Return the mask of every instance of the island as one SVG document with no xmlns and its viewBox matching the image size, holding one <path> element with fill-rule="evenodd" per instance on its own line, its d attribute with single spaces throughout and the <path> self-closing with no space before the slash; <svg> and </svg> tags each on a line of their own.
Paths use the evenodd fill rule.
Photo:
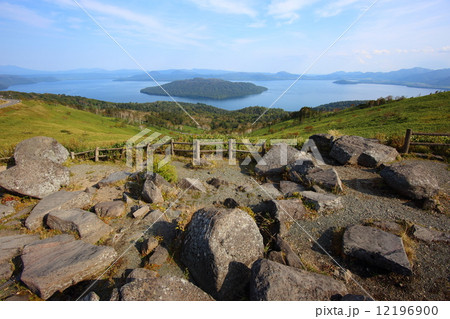
<svg viewBox="0 0 450 319">
<path fill-rule="evenodd" d="M 258 86 L 252 83 L 246 82 L 232 82 L 219 79 L 215 79 L 193 78 L 195 79 L 179 80 L 168 83 L 161 86 L 148 87 L 140 90 L 141 93 L 152 95 L 167 96 L 166 92 L 172 96 L 192 98 L 202 98 L 220 100 L 242 97 L 255 94 L 259 94 L 267 90 L 267 87 Z"/>
</svg>

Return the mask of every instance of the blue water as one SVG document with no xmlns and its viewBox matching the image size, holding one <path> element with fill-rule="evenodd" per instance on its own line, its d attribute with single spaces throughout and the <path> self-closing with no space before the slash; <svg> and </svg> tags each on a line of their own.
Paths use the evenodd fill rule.
<svg viewBox="0 0 450 319">
<path fill-rule="evenodd" d="M 413 88 L 401 86 L 372 84 L 343 85 L 335 84 L 331 81 L 316 80 L 300 80 L 272 106 L 290 111 L 298 110 L 304 106 L 313 107 L 332 102 L 348 100 L 368 100 L 391 95 L 395 97 L 399 96 L 414 97 L 434 93 L 436 89 Z M 150 86 L 155 86 L 155 82 L 115 81 L 106 80 L 85 80 L 50 82 L 44 82 L 33 84 L 11 86 L 8 90 L 24 92 L 49 93 L 79 96 L 113 102 L 151 102 L 165 100 L 170 101 L 170 97 L 158 96 L 152 96 L 140 93 L 140 89 Z M 288 80 L 283 81 L 251 81 L 257 85 L 266 86 L 268 90 L 258 95 L 254 95 L 241 98 L 225 100 L 197 99 L 181 98 L 175 97 L 176 102 L 203 103 L 229 110 L 239 109 L 250 106 L 271 106 L 294 81 Z M 163 84 L 168 82 L 160 82 Z"/>
</svg>

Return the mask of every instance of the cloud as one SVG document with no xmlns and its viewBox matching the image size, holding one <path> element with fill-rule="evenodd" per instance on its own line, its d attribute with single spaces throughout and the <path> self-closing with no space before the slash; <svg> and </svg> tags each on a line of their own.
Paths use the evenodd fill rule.
<svg viewBox="0 0 450 319">
<path fill-rule="evenodd" d="M 331 3 L 322 8 L 317 10 L 316 13 L 318 15 L 325 18 L 334 16 L 338 15 L 348 8 L 352 5 L 356 3 L 360 2 L 360 0 L 337 0 L 339 1 L 334 1 Z"/>
<path fill-rule="evenodd" d="M 51 26 L 53 21 L 47 18 L 41 16 L 35 12 L 25 7 L 19 5 L 13 4 L 6 2 L 0 2 L 0 17 L 5 18 L 3 19 L 13 20 L 27 24 L 35 27 L 42 28 L 47 28 Z"/>
<path fill-rule="evenodd" d="M 375 49 L 374 51 L 373 49 L 373 54 L 378 55 L 386 54 L 390 54 L 390 51 L 386 49 Z"/>
<path fill-rule="evenodd" d="M 252 6 L 251 2 L 243 0 L 188 0 L 193 3 L 197 6 L 202 9 L 213 11 L 218 13 L 231 14 L 242 15 L 246 15 L 252 17 L 256 17 L 258 13 Z"/>
<path fill-rule="evenodd" d="M 306 7 L 318 1 L 316 0 L 271 0 L 270 4 L 269 4 L 267 13 L 277 19 L 285 20 L 289 23 L 291 23 L 300 17 L 297 12 Z"/>
</svg>

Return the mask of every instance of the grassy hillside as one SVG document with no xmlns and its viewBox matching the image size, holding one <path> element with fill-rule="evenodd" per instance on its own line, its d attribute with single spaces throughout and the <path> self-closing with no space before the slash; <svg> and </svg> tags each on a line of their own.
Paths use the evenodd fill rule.
<svg viewBox="0 0 450 319">
<path fill-rule="evenodd" d="M 306 119 L 300 123 L 295 120 L 290 120 L 283 122 L 257 130 L 251 133 L 251 136 L 263 136 L 267 138 L 306 138 L 312 134 L 317 133 L 326 133 L 331 130 L 336 130 L 343 134 L 358 135 L 368 137 L 388 138 L 394 136 L 400 136 L 404 135 L 407 128 L 413 129 L 413 131 L 434 132 L 450 132 L 450 91 L 421 97 L 406 99 L 390 103 L 384 105 L 362 108 L 354 107 L 333 113 L 327 113 L 317 117 Z"/>
<path fill-rule="evenodd" d="M 123 143 L 141 130 L 138 127 L 125 124 L 123 121 L 94 114 L 87 112 L 56 104 L 48 104 L 41 101 L 28 100 L 16 105 L 0 109 L 0 157 L 9 156 L 12 152 L 14 145 L 23 140 L 35 136 L 49 136 L 56 139 L 69 149 L 75 151 L 88 149 L 97 146 L 108 146 Z M 167 133 L 167 130 L 156 129 L 160 132 Z"/>
</svg>

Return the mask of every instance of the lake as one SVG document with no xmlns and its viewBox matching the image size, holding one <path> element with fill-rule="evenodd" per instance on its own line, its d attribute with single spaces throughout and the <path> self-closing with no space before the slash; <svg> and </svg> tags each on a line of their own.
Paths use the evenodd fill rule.
<svg viewBox="0 0 450 319">
<path fill-rule="evenodd" d="M 399 96 L 414 97 L 434 93 L 437 89 L 414 88 L 402 86 L 374 84 L 364 84 L 348 85 L 336 84 L 332 81 L 318 80 L 300 80 L 281 98 L 272 106 L 294 112 L 304 106 L 313 107 L 332 102 L 350 100 L 368 100 L 391 95 L 395 97 Z M 45 82 L 33 84 L 11 86 L 8 90 L 24 92 L 49 93 L 79 96 L 113 102 L 151 102 L 163 100 L 172 100 L 168 97 L 160 96 L 152 96 L 140 93 L 140 89 L 150 86 L 155 86 L 154 81 L 115 81 L 105 79 L 101 80 L 88 80 Z M 269 88 L 260 95 L 254 95 L 241 98 L 222 100 L 181 98 L 175 97 L 176 102 L 203 103 L 229 110 L 235 110 L 250 106 L 263 106 L 268 107 L 293 83 L 292 79 L 282 81 L 250 81 L 255 84 Z M 159 82 L 163 85 L 168 82 Z"/>
</svg>

